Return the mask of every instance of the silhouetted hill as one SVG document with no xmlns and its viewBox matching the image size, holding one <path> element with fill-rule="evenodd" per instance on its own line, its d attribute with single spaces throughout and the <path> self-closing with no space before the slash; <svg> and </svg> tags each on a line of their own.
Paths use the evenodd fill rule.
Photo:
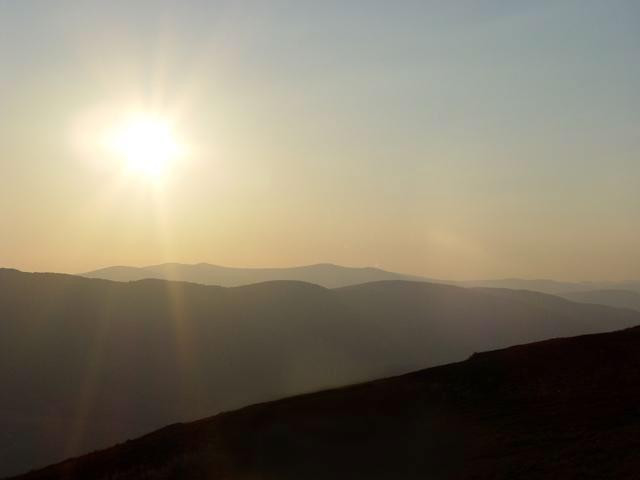
<svg viewBox="0 0 640 480">
<path fill-rule="evenodd" d="M 479 480 L 544 479 L 637 479 L 640 468 L 640 328 L 635 328 L 618 332 L 552 340 L 474 355 L 466 361 L 365 384 L 257 405 L 191 423 L 173 425 L 132 441 L 23 476 L 18 480 L 151 479 L 155 480 L 256 479 L 437 479 Z"/>
<path fill-rule="evenodd" d="M 90 278 L 98 278 L 117 281 L 132 281 L 151 278 L 178 281 L 185 281 L 209 285 L 214 285 L 231 287 L 276 280 L 303 281 L 330 288 L 383 280 L 402 280 L 427 281 L 428 279 L 420 277 L 389 272 L 375 268 L 354 268 L 328 264 L 321 264 L 288 268 L 240 268 L 226 267 L 202 263 L 193 265 L 174 263 L 169 263 L 145 267 L 130 267 L 122 266 L 110 267 L 86 273 L 81 275 Z"/>
<path fill-rule="evenodd" d="M 629 290 L 592 290 L 594 291 L 575 292 L 563 294 L 562 296 L 572 301 L 605 305 L 620 308 L 628 308 L 640 311 L 640 293 Z"/>
<path fill-rule="evenodd" d="M 474 352 L 554 337 L 613 330 L 640 323 L 640 313 L 595 305 L 579 304 L 548 295 L 494 290 L 477 290 L 419 282 L 385 281 L 331 290 L 303 282 L 277 281 L 232 288 L 153 280 L 124 283 L 55 274 L 28 274 L 9 269 L 0 273 L 0 475 L 8 475 L 116 443 L 174 422 L 191 420 L 252 403 L 310 391 L 372 379 L 464 359 Z"/>
</svg>

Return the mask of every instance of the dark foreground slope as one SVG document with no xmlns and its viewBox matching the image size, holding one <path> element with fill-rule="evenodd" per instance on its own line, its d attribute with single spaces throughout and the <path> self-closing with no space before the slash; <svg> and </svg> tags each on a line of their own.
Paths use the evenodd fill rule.
<svg viewBox="0 0 640 480">
<path fill-rule="evenodd" d="M 272 282 L 236 288 L 224 288 L 154 280 L 126 283 L 87 279 L 68 275 L 30 274 L 0 269 L 0 476 L 15 474 L 123 441 L 172 423 L 193 420 L 246 405 L 315 390 L 354 383 L 461 360 L 475 352 L 555 337 L 613 330 L 640 324 L 640 313 L 572 302 L 551 296 L 503 290 L 478 290 L 414 282 L 380 282 L 332 290 L 298 282 Z"/>
<path fill-rule="evenodd" d="M 623 331 L 542 342 L 474 355 L 467 361 L 361 385 L 257 405 L 188 424 L 173 425 L 136 440 L 20 477 L 20 480 L 195 479 L 415 479 L 637 479 L 640 466 L 640 328 Z"/>
</svg>

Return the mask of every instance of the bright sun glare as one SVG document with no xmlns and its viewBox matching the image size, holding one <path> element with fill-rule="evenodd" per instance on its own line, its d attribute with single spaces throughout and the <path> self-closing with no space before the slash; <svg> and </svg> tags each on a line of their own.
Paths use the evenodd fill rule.
<svg viewBox="0 0 640 480">
<path fill-rule="evenodd" d="M 161 117 L 151 115 L 141 114 L 128 118 L 119 127 L 115 128 L 109 140 L 109 147 L 118 157 L 124 161 L 126 169 L 133 173 L 155 180 L 166 176 L 172 163 L 183 155 L 183 148 L 176 136 L 169 121 Z"/>
</svg>

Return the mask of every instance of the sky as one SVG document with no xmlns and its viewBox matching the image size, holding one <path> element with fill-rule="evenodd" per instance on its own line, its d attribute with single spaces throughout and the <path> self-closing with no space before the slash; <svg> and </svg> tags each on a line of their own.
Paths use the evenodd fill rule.
<svg viewBox="0 0 640 480">
<path fill-rule="evenodd" d="M 573 280 L 618 280 L 640 277 L 640 4 L 635 1 L 479 1 L 192 1 L 0 0 L 0 265 L 30 271 L 82 272 L 110 265 L 149 265 L 167 261 L 242 266 L 286 266 L 328 262 L 353 266 L 369 266 L 445 279 L 516 277 Z M 96 133 L 129 110 L 168 118 L 174 136 L 187 148 L 158 182 L 125 172 L 122 161 L 97 149 Z"/>
</svg>

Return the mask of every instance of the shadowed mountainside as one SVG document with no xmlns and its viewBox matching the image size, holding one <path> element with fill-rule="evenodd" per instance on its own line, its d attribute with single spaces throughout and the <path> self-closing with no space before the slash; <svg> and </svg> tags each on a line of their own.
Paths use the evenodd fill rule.
<svg viewBox="0 0 640 480">
<path fill-rule="evenodd" d="M 168 479 L 201 480 L 213 478 L 241 480 L 266 479 L 425 479 L 491 480 L 567 478 L 635 479 L 640 468 L 640 341 L 640 327 L 611 333 L 552 340 L 474 355 L 467 361 L 374 382 L 252 406 L 192 423 L 173 425 L 132 441 L 23 476 L 18 480 L 101 480 Z"/>
<path fill-rule="evenodd" d="M 328 288 L 333 288 L 376 281 L 393 280 L 429 281 L 425 278 L 389 272 L 375 268 L 354 268 L 328 264 L 323 264 L 286 268 L 242 268 L 226 267 L 202 263 L 193 265 L 174 263 L 169 263 L 145 267 L 134 267 L 120 266 L 110 267 L 86 273 L 81 276 L 92 278 L 98 278 L 116 281 L 133 281 L 152 278 L 176 281 L 185 281 L 209 285 L 232 287 L 277 280 L 300 281 L 316 284 Z"/>
<path fill-rule="evenodd" d="M 116 443 L 173 422 L 191 420 L 260 401 L 387 376 L 464 359 L 474 352 L 555 337 L 612 330 L 640 324 L 640 312 L 576 303 L 548 295 L 504 290 L 479 290 L 417 282 L 379 282 L 331 290 L 301 282 L 271 282 L 235 288 L 226 288 L 155 280 L 121 283 L 56 274 L 28 274 L 9 269 L 0 273 L 0 475 L 8 475 Z"/>
</svg>

